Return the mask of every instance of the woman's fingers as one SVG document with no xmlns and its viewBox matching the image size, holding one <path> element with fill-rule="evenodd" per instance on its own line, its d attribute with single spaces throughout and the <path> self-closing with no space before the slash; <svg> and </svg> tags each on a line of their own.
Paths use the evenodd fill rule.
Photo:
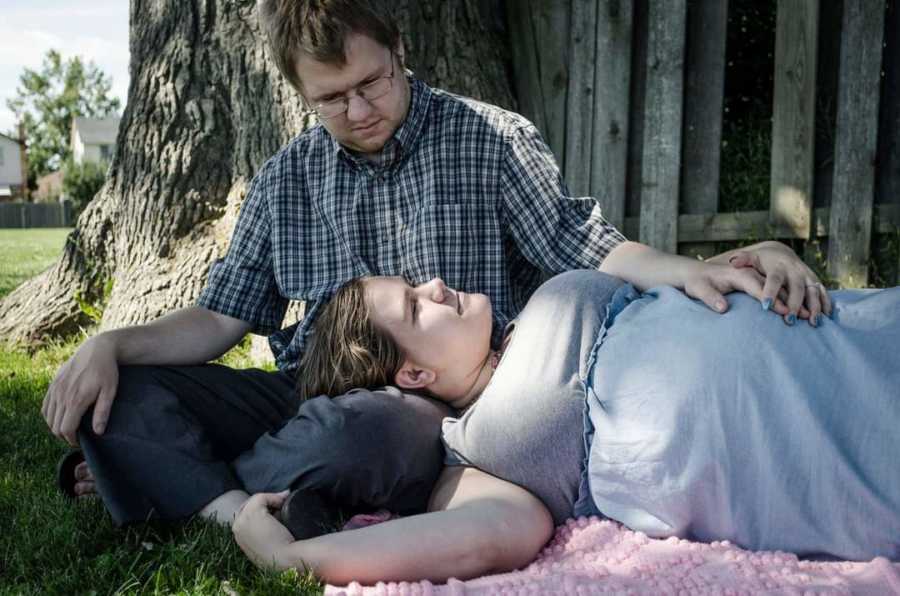
<svg viewBox="0 0 900 596">
<path fill-rule="evenodd" d="M 806 297 L 806 303 L 808 306 L 809 312 L 808 323 L 815 328 L 819 323 L 819 318 L 822 311 L 821 298 L 821 294 L 818 283 L 813 284 L 808 284 L 805 289 Z"/>
</svg>

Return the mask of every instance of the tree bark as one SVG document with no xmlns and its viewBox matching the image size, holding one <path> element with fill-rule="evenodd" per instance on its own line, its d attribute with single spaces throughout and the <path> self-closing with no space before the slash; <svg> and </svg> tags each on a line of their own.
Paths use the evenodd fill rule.
<svg viewBox="0 0 900 596">
<path fill-rule="evenodd" d="M 101 330 L 146 322 L 174 309 L 192 304 L 202 289 L 210 263 L 224 254 L 242 200 L 254 172 L 280 147 L 315 121 L 302 113 L 299 98 L 276 70 L 259 29 L 254 0 L 132 0 L 130 20 L 131 80 L 115 156 L 103 188 L 79 218 L 58 262 L 45 272 L 23 284 L 0 302 L 0 338 L 35 347 L 51 339 L 68 336 L 93 322 L 84 303 L 102 306 Z M 392 3 L 404 33 L 409 67 L 429 84 L 514 109 L 506 34 L 500 0 L 403 0 Z M 113 287 L 108 296 L 104 295 L 110 279 Z"/>
</svg>

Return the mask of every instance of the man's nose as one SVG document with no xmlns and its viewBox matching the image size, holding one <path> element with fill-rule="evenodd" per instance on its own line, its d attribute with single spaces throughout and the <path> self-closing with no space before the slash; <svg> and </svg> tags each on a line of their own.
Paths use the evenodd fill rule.
<svg viewBox="0 0 900 596">
<path fill-rule="evenodd" d="M 348 120 L 353 121 L 364 121 L 368 116 L 372 108 L 370 102 L 361 96 L 357 94 L 347 98 L 348 105 L 347 116 Z"/>
</svg>

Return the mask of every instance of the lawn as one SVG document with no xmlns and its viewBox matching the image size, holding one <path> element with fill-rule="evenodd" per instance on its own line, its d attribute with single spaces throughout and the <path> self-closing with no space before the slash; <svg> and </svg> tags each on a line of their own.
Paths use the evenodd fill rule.
<svg viewBox="0 0 900 596">
<path fill-rule="evenodd" d="M 49 267 L 60 254 L 66 238 L 71 229 L 67 228 L 42 228 L 38 229 L 0 229 L 0 297 L 7 294 L 24 281 Z"/>
<path fill-rule="evenodd" d="M 322 588 L 308 575 L 293 573 L 278 574 L 258 572 L 237 547 L 228 530 L 196 520 L 182 526 L 147 524 L 125 530 L 115 528 L 99 501 L 69 503 L 55 490 L 55 463 L 67 448 L 49 433 L 40 415 L 40 403 L 56 370 L 75 350 L 82 337 L 32 353 L 0 348 L 0 595 L 13 594 L 319 594 Z M 51 264 L 59 254 L 68 230 L 0 230 L 0 297 Z M 224 360 L 232 366 L 248 366 L 247 343 L 227 354 Z"/>
</svg>

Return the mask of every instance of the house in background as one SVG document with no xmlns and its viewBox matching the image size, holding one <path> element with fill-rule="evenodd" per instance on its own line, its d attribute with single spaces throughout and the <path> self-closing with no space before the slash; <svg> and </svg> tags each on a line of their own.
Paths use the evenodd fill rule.
<svg viewBox="0 0 900 596">
<path fill-rule="evenodd" d="M 24 143 L 18 139 L 0 133 L 0 202 L 23 198 L 26 193 L 27 167 Z"/>
<path fill-rule="evenodd" d="M 97 118 L 77 117 L 73 119 L 71 133 L 71 147 L 73 159 L 76 164 L 80 164 L 86 161 L 98 162 L 103 161 L 107 162 L 111 161 L 114 152 L 120 118 L 115 116 L 103 118 Z"/>
</svg>

